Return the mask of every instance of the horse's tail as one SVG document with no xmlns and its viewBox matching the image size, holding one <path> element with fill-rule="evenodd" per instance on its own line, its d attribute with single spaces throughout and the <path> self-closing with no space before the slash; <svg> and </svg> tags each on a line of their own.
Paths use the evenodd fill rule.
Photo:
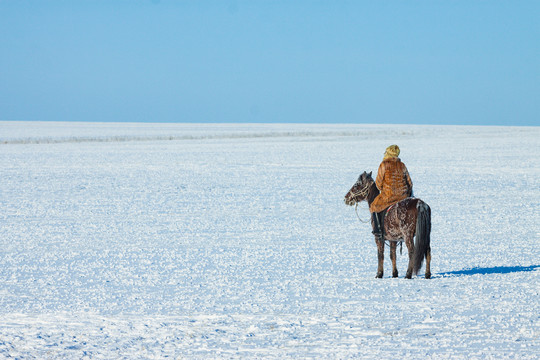
<svg viewBox="0 0 540 360">
<path fill-rule="evenodd" d="M 431 218 L 431 211 L 430 207 L 426 203 L 421 200 L 419 200 L 417 204 L 417 213 L 416 232 L 416 236 L 414 254 L 414 262 L 413 271 L 415 275 L 416 275 L 422 266 L 425 257 L 430 247 Z"/>
</svg>

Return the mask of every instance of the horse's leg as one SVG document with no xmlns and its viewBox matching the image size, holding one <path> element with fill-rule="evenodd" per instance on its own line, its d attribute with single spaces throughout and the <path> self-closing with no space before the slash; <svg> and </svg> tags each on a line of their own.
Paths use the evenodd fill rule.
<svg viewBox="0 0 540 360">
<path fill-rule="evenodd" d="M 430 267 L 431 255 L 431 249 L 429 245 L 427 249 L 426 260 L 426 266 L 425 277 L 426 279 L 430 279 L 431 277 Z"/>
<path fill-rule="evenodd" d="M 384 258 L 384 241 L 378 237 L 376 235 L 375 240 L 377 245 L 378 257 L 378 268 L 376 278 L 382 278 L 384 270 L 383 266 Z"/>
<path fill-rule="evenodd" d="M 396 251 L 397 243 L 392 241 L 391 243 L 390 241 L 390 256 L 392 263 L 393 272 L 392 273 L 392 277 L 394 278 L 398 277 L 398 272 L 396 264 Z"/>
<path fill-rule="evenodd" d="M 405 242 L 408 250 L 409 260 L 408 267 L 405 278 L 407 279 L 411 279 L 412 277 L 413 269 L 414 257 L 413 259 L 414 253 L 414 237 L 412 236 L 406 236 L 405 238 Z"/>
</svg>

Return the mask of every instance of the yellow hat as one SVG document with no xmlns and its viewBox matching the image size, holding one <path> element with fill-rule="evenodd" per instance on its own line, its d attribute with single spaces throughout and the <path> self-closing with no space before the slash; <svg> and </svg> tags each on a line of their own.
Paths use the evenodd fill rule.
<svg viewBox="0 0 540 360">
<path fill-rule="evenodd" d="M 384 159 L 391 158 L 395 158 L 399 156 L 400 152 L 400 150 L 398 146 L 396 145 L 391 145 L 387 147 L 385 152 L 384 155 Z"/>
</svg>

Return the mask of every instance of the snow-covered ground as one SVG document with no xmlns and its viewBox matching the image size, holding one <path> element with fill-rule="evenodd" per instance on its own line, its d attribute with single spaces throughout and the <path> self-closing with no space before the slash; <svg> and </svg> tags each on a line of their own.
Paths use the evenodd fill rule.
<svg viewBox="0 0 540 360">
<path fill-rule="evenodd" d="M 540 357 L 540 127 L 393 126 L 371 125 L 238 125 L 44 123 L 0 122 L 0 358 L 90 358 L 94 359 L 209 358 L 536 359 Z M 403 279 L 407 264 L 406 248 L 398 259 L 399 278 L 392 279 L 387 255 L 384 279 L 375 279 L 377 258 L 369 224 L 362 224 L 342 199 L 362 171 L 376 171 L 386 146 L 397 143 L 414 182 L 415 194 L 432 206 L 432 279 Z M 359 214 L 368 220 L 367 204 L 361 204 Z"/>
</svg>

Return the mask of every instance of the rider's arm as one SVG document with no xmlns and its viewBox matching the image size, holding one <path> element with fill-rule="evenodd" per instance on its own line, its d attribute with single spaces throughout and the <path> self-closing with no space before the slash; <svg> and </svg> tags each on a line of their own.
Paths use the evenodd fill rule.
<svg viewBox="0 0 540 360">
<path fill-rule="evenodd" d="M 413 184 L 407 169 L 404 165 L 404 171 L 405 177 L 409 190 L 409 196 L 412 196 L 413 192 Z"/>
</svg>

